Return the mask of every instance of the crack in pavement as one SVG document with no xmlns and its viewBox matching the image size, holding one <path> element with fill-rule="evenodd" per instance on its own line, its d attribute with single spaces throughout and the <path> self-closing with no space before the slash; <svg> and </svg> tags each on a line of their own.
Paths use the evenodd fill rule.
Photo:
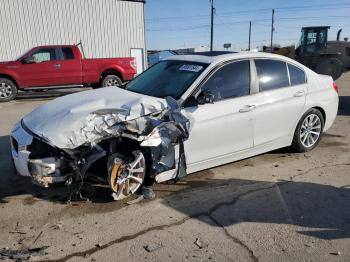
<svg viewBox="0 0 350 262">
<path fill-rule="evenodd" d="M 234 243 L 238 244 L 245 249 L 249 254 L 251 260 L 255 262 L 257 262 L 259 261 L 258 257 L 255 256 L 253 250 L 248 247 L 250 246 L 248 246 L 238 238 L 230 234 L 226 227 L 213 217 L 212 215 L 208 214 L 207 217 L 211 219 L 215 224 L 222 228 L 226 236 L 230 238 Z"/>
<path fill-rule="evenodd" d="M 42 261 L 49 262 L 58 262 L 65 261 L 71 258 L 76 257 L 84 257 L 87 255 L 91 255 L 99 251 L 107 248 L 113 245 L 134 239 L 149 232 L 161 230 L 175 226 L 178 226 L 183 224 L 187 221 L 194 218 L 198 218 L 202 216 L 205 216 L 209 218 L 216 224 L 222 228 L 227 236 L 246 250 L 250 254 L 250 258 L 255 262 L 259 259 L 256 257 L 251 249 L 239 239 L 231 235 L 223 225 L 211 215 L 220 208 L 224 206 L 232 206 L 236 204 L 241 198 L 254 193 L 274 188 L 275 187 L 282 186 L 294 182 L 294 178 L 305 175 L 316 169 L 339 166 L 350 166 L 350 163 L 339 163 L 337 164 L 329 165 L 325 165 L 308 169 L 304 172 L 295 175 L 290 177 L 290 180 L 285 180 L 281 182 L 272 182 L 273 184 L 266 187 L 252 189 L 244 192 L 236 196 L 230 201 L 226 202 L 222 202 L 215 205 L 206 212 L 200 212 L 186 217 L 181 220 L 168 224 L 159 225 L 148 228 L 145 229 L 133 234 L 120 237 L 109 242 L 108 243 L 98 247 L 94 247 L 87 250 L 78 252 L 72 253 L 64 257 L 58 259 L 54 259 L 44 260 Z M 250 185 L 253 186 L 259 184 L 260 186 L 261 182 Z"/>
</svg>

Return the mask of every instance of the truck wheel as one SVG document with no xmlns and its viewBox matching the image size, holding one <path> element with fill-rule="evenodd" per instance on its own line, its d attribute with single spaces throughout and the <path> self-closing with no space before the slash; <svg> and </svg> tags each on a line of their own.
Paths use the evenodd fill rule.
<svg viewBox="0 0 350 262">
<path fill-rule="evenodd" d="M 106 75 L 102 80 L 102 87 L 108 87 L 113 86 L 118 87 L 122 85 L 122 81 L 121 80 L 118 76 L 114 75 Z"/>
<path fill-rule="evenodd" d="M 10 80 L 6 78 L 0 78 L 0 102 L 7 102 L 13 100 L 17 95 L 18 90 L 17 89 L 16 85 Z"/>
<path fill-rule="evenodd" d="M 333 57 L 329 58 L 327 58 L 320 60 L 317 64 L 315 68 L 315 71 L 320 74 L 323 74 L 332 76 L 333 80 L 335 80 L 339 78 L 342 75 L 344 68 L 343 62 L 337 58 Z"/>
</svg>

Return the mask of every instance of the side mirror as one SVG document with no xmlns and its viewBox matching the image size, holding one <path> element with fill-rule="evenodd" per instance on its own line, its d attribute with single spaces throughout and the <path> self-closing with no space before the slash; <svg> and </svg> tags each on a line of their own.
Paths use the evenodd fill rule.
<svg viewBox="0 0 350 262">
<path fill-rule="evenodd" d="M 194 96 L 190 96 L 190 97 L 186 99 L 186 100 L 183 104 L 182 106 L 185 108 L 192 107 L 196 107 L 198 106 L 198 102 L 196 98 Z"/>
<path fill-rule="evenodd" d="M 35 60 L 34 57 L 30 56 L 28 57 L 27 57 L 22 61 L 26 64 L 33 64 L 37 62 Z"/>
<path fill-rule="evenodd" d="M 213 94 L 209 92 L 202 92 L 197 98 L 198 105 L 199 104 L 205 104 L 212 103 L 210 104 L 214 103 L 214 100 L 215 98 Z"/>
</svg>

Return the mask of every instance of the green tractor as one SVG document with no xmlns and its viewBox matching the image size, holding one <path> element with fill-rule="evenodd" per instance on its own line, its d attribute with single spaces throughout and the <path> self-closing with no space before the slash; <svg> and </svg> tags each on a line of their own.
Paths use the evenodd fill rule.
<svg viewBox="0 0 350 262">
<path fill-rule="evenodd" d="M 336 41 L 327 41 L 330 26 L 319 26 L 317 27 L 303 27 L 301 31 L 302 34 L 299 45 L 295 51 L 295 59 L 318 73 L 332 76 L 334 80 L 338 79 L 342 74 L 344 72 L 350 70 L 350 42 L 348 42 L 348 38 L 344 38 L 344 42 L 340 40 L 340 34 L 342 30 L 341 28 L 338 32 Z"/>
</svg>

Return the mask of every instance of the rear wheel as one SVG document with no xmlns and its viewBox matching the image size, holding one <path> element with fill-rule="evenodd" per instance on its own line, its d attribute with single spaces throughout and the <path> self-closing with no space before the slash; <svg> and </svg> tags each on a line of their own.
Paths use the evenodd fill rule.
<svg viewBox="0 0 350 262">
<path fill-rule="evenodd" d="M 143 183 L 145 179 L 146 169 L 146 161 L 144 156 L 141 151 L 138 150 L 133 152 L 131 157 L 127 158 L 119 154 L 114 154 L 109 157 L 108 162 L 108 181 L 111 188 L 113 192 L 113 198 L 116 200 L 120 200 L 125 198 L 136 192 L 140 187 Z"/>
<path fill-rule="evenodd" d="M 337 58 L 333 57 L 329 58 L 325 58 L 319 61 L 316 66 L 315 69 L 316 72 L 320 74 L 330 75 L 335 80 L 339 78 L 342 74 L 343 73 L 344 65 L 342 61 Z"/>
<path fill-rule="evenodd" d="M 118 87 L 122 85 L 122 82 L 120 78 L 116 75 L 107 75 L 103 77 L 102 82 L 102 87 L 108 87 L 113 86 Z"/>
<path fill-rule="evenodd" d="M 0 78 L 0 102 L 7 102 L 13 100 L 17 95 L 18 90 L 17 89 L 16 85 L 10 80 L 6 78 Z"/>
<path fill-rule="evenodd" d="M 319 110 L 315 109 L 312 109 L 305 113 L 299 122 L 295 131 L 292 144 L 292 148 L 299 152 L 304 152 L 309 151 L 316 147 L 319 142 L 321 138 L 324 125 L 324 120 L 323 116 Z"/>
</svg>

